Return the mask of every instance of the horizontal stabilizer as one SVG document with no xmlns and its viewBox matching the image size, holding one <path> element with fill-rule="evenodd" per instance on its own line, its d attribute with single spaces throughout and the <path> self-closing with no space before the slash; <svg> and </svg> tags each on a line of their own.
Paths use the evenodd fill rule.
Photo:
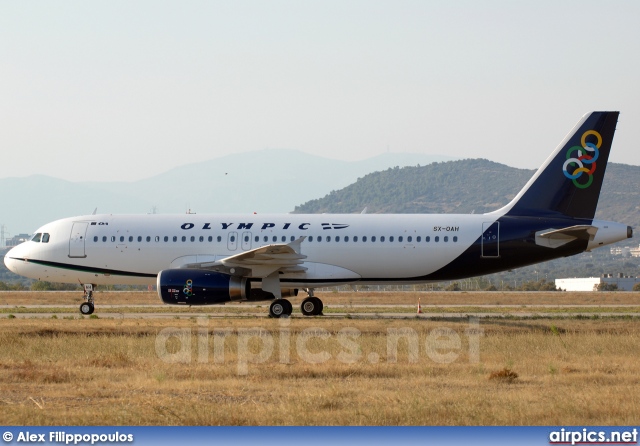
<svg viewBox="0 0 640 446">
<path fill-rule="evenodd" d="M 552 248 L 557 248 L 575 240 L 579 240 L 592 241 L 598 231 L 597 227 L 589 225 L 576 225 L 561 229 L 549 229 L 536 232 L 535 240 L 537 245 Z"/>
</svg>

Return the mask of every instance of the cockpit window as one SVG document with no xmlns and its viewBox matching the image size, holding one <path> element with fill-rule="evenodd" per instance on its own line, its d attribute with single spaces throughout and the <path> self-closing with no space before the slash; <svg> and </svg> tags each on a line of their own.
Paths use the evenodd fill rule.
<svg viewBox="0 0 640 446">
<path fill-rule="evenodd" d="M 42 233 L 37 233 L 32 237 L 31 241 L 36 242 L 40 242 L 41 240 Z"/>
<path fill-rule="evenodd" d="M 42 238 L 42 243 L 48 243 L 50 238 L 50 234 L 48 233 L 43 233 Z"/>
</svg>

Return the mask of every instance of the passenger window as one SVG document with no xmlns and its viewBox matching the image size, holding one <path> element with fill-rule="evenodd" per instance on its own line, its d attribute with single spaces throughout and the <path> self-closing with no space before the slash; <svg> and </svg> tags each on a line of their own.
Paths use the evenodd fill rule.
<svg viewBox="0 0 640 446">
<path fill-rule="evenodd" d="M 213 241 L 213 237 L 212 236 L 208 236 L 208 242 L 212 242 Z"/>
<path fill-rule="evenodd" d="M 236 241 L 236 237 L 232 235 L 230 238 L 230 240 L 232 243 Z"/>
<path fill-rule="evenodd" d="M 322 241 L 322 237 L 321 236 L 317 236 L 317 241 L 320 242 Z"/>
<path fill-rule="evenodd" d="M 107 237 L 105 236 L 103 236 L 102 241 L 105 242 L 107 241 Z"/>
<path fill-rule="evenodd" d="M 155 236 L 155 242 L 159 242 L 160 240 L 160 236 Z"/>
<path fill-rule="evenodd" d="M 353 238 L 353 242 L 358 242 L 358 236 L 354 236 Z"/>
<path fill-rule="evenodd" d="M 204 242 L 204 236 L 200 236 L 199 239 L 200 242 Z"/>
<path fill-rule="evenodd" d="M 245 242 L 249 242 L 249 236 L 245 236 L 244 239 Z"/>
<path fill-rule="evenodd" d="M 348 242 L 349 240 L 349 236 L 345 236 L 344 239 L 345 242 Z"/>
<path fill-rule="evenodd" d="M 146 236 L 146 242 L 150 242 L 151 241 L 151 237 L 150 236 Z"/>
<path fill-rule="evenodd" d="M 116 238 L 115 236 L 111 236 L 111 242 L 115 242 Z"/>
<path fill-rule="evenodd" d="M 393 242 L 394 240 L 394 236 L 390 236 L 389 239 L 390 242 Z"/>
<path fill-rule="evenodd" d="M 407 239 L 408 242 L 412 242 L 412 236 L 408 236 Z"/>
<path fill-rule="evenodd" d="M 286 236 L 282 236 L 281 240 L 282 242 L 286 242 Z"/>
<path fill-rule="evenodd" d="M 403 242 L 403 236 L 399 236 L 398 239 L 399 242 Z"/>
<path fill-rule="evenodd" d="M 335 239 L 336 242 L 339 242 L 340 240 L 340 236 L 336 236 Z"/>
<path fill-rule="evenodd" d="M 291 242 L 295 241 L 295 237 L 293 236 L 291 236 L 290 239 Z"/>
<path fill-rule="evenodd" d="M 42 243 L 48 243 L 49 241 L 50 234 L 48 233 L 43 233 L 42 238 Z"/>
<path fill-rule="evenodd" d="M 418 243 L 421 242 L 421 236 L 417 236 L 416 240 Z"/>
<path fill-rule="evenodd" d="M 375 242 L 376 241 L 376 237 L 374 236 L 372 236 L 371 239 L 372 242 Z"/>
<path fill-rule="evenodd" d="M 268 236 L 264 236 L 263 239 L 264 242 L 268 242 Z"/>
<path fill-rule="evenodd" d="M 169 241 L 169 237 L 168 236 L 164 236 L 163 240 L 165 241 L 163 242 L 167 242 Z"/>
<path fill-rule="evenodd" d="M 453 242 L 457 242 L 458 241 L 458 237 L 456 236 L 453 237 Z"/>
<path fill-rule="evenodd" d="M 129 236 L 128 242 L 129 240 L 129 242 L 133 242 L 133 236 Z"/>
<path fill-rule="evenodd" d="M 98 242 L 98 236 L 94 236 L 94 242 Z"/>
<path fill-rule="evenodd" d="M 259 236 L 255 236 L 254 240 L 255 240 L 256 243 L 259 242 Z"/>
<path fill-rule="evenodd" d="M 430 236 L 426 236 L 425 239 L 426 242 L 430 242 Z"/>
<path fill-rule="evenodd" d="M 273 236 L 272 239 L 272 240 L 274 243 L 277 242 L 277 236 Z"/>
<path fill-rule="evenodd" d="M 434 240 L 435 242 L 439 242 L 439 236 L 435 236 Z"/>
<path fill-rule="evenodd" d="M 217 236 L 217 242 L 221 242 L 221 236 Z"/>
<path fill-rule="evenodd" d="M 124 236 L 120 236 L 120 242 L 124 242 Z"/>
<path fill-rule="evenodd" d="M 444 236 L 444 242 L 448 242 L 448 236 Z"/>
<path fill-rule="evenodd" d="M 176 242 L 178 241 L 178 237 L 177 236 L 173 236 L 172 240 L 174 241 L 172 242 Z"/>
<path fill-rule="evenodd" d="M 308 241 L 311 242 L 313 242 L 313 236 L 309 236 L 311 237 L 308 237 Z"/>
<path fill-rule="evenodd" d="M 41 237 L 42 235 L 41 233 L 37 233 L 32 237 L 31 241 L 38 243 L 41 241 Z"/>
<path fill-rule="evenodd" d="M 186 242 L 186 236 L 182 236 L 181 239 L 182 242 Z"/>
<path fill-rule="evenodd" d="M 367 237 L 365 236 L 362 237 L 362 242 L 366 242 L 367 241 Z"/>
<path fill-rule="evenodd" d="M 381 242 L 384 242 L 385 240 L 385 236 L 381 236 L 380 239 Z"/>
<path fill-rule="evenodd" d="M 326 239 L 327 242 L 330 242 L 331 241 L 331 237 L 329 236 L 327 236 Z"/>
<path fill-rule="evenodd" d="M 195 240 L 195 236 L 191 236 L 190 239 L 191 242 L 194 242 Z"/>
</svg>

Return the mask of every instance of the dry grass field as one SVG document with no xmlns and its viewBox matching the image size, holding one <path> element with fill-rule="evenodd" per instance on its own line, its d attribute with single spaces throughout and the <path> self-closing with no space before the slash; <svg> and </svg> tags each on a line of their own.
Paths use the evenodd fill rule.
<svg viewBox="0 0 640 446">
<path fill-rule="evenodd" d="M 0 316 L 0 417 L 6 425 L 527 425 L 637 424 L 640 411 L 640 319 L 632 315 L 620 318 L 488 319 L 475 320 L 290 318 L 286 320 L 234 318 L 119 319 L 91 318 L 60 314 L 57 319 L 16 319 Z M 637 293 L 585 293 L 570 298 L 568 293 L 420 293 L 423 305 L 529 304 L 540 299 L 540 304 L 591 305 L 636 305 Z M 356 303 L 414 303 L 418 295 L 376 295 L 328 293 L 321 297 L 330 305 Z M 98 303 L 156 304 L 153 293 L 134 293 L 130 296 L 99 292 Z M 71 304 L 79 301 L 76 293 L 39 293 L 43 296 L 21 296 L 48 304 Z M 0 305 L 26 305 L 11 293 L 0 293 Z"/>
</svg>

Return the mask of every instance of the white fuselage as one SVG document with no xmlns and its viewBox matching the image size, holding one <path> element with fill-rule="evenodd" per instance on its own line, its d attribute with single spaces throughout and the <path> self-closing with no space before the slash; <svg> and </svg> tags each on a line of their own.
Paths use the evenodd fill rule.
<svg viewBox="0 0 640 446">
<path fill-rule="evenodd" d="M 488 214 L 389 215 L 371 214 L 264 215 L 254 214 L 208 215 L 92 215 L 69 218 L 46 224 L 37 230 L 37 234 L 46 234 L 47 242 L 28 241 L 14 248 L 4 257 L 7 267 L 18 274 L 43 281 L 102 284 L 155 284 L 157 274 L 162 270 L 182 267 L 187 264 L 213 262 L 266 245 L 287 244 L 304 237 L 300 245 L 300 254 L 306 256 L 301 266 L 304 271 L 281 274 L 279 279 L 291 287 L 309 287 L 361 281 L 371 283 L 405 283 L 426 282 L 425 277 L 439 270 L 460 256 L 482 237 L 494 249 L 498 247 L 500 234 L 497 230 L 492 241 L 486 230 L 503 214 L 499 211 Z M 597 239 L 589 243 L 589 249 L 626 238 L 626 226 L 615 223 L 593 221 L 599 228 Z M 470 276 L 477 275 L 471 270 L 462 275 Z"/>
<path fill-rule="evenodd" d="M 94 215 L 57 220 L 38 229 L 37 233 L 50 234 L 48 243 L 27 242 L 13 249 L 6 257 L 24 259 L 28 261 L 5 260 L 9 268 L 21 275 L 48 281 L 103 284 L 153 284 L 159 271 L 189 263 L 218 260 L 265 245 L 288 243 L 302 237 L 301 254 L 307 256 L 304 265 L 306 272 L 284 275 L 282 279 L 304 279 L 300 282 L 309 285 L 310 281 L 325 282 L 388 279 L 408 279 L 432 273 L 458 256 L 482 235 L 483 223 L 496 220 L 482 215 L 385 215 L 365 214 L 329 215 L 203 215 L 187 214 L 183 215 Z M 94 268 L 108 272 L 86 272 L 86 268 Z"/>
</svg>

